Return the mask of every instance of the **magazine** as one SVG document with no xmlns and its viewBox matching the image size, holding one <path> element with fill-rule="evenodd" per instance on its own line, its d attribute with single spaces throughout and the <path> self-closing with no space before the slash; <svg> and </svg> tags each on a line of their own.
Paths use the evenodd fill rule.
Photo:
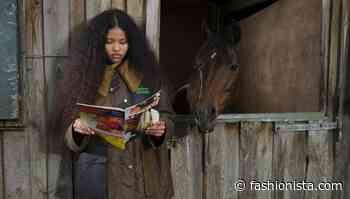
<svg viewBox="0 0 350 199">
<path fill-rule="evenodd" d="M 79 107 L 80 120 L 81 119 L 86 122 L 89 127 L 94 130 L 96 134 L 114 146 L 119 149 L 124 150 L 128 141 L 137 136 L 137 132 L 141 132 L 153 123 L 159 121 L 159 112 L 152 108 L 159 104 L 160 96 L 160 90 L 139 103 L 135 104 L 124 109 L 116 107 L 100 106 L 79 103 L 75 104 Z"/>
</svg>

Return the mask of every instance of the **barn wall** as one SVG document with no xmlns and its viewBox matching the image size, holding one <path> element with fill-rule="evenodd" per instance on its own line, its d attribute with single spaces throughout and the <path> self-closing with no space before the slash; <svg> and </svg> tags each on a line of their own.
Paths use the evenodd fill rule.
<svg viewBox="0 0 350 199">
<path fill-rule="evenodd" d="M 336 198 L 342 199 L 349 198 L 349 151 L 349 89 L 348 66 L 350 61 L 349 56 L 349 1 L 338 0 L 330 1 L 292 1 L 284 0 L 242 22 L 243 30 L 259 38 L 252 37 L 253 41 L 247 41 L 243 38 L 243 42 L 249 42 L 241 45 L 241 50 L 246 47 L 246 52 L 241 52 L 245 57 L 241 64 L 252 64 L 247 68 L 243 68 L 243 77 L 247 81 L 242 83 L 249 88 L 244 90 L 254 93 L 249 98 L 241 98 L 247 101 L 244 107 L 253 112 L 306 111 L 324 111 L 330 121 L 337 119 L 344 124 L 336 131 L 305 131 L 299 132 L 275 130 L 276 122 L 269 121 L 265 122 L 253 121 L 250 117 L 248 123 L 244 118 L 242 122 L 218 124 L 212 134 L 206 135 L 198 134 L 197 130 L 190 125 L 181 132 L 189 131 L 189 135 L 179 139 L 177 144 L 172 151 L 172 166 L 176 192 L 175 198 L 192 198 L 197 195 L 206 198 L 265 198 L 308 198 Z M 292 180 L 312 182 L 316 184 L 323 181 L 342 183 L 342 191 L 298 191 L 254 192 L 250 191 L 236 192 L 233 183 L 240 179 L 248 183 L 252 180 L 267 180 L 288 181 Z M 297 22 L 292 26 L 280 31 L 288 35 L 275 34 L 272 24 L 278 26 L 290 26 L 289 20 L 297 20 L 302 22 L 303 28 Z M 313 29 L 303 42 L 309 44 L 304 46 L 296 40 L 287 40 L 305 36 L 305 31 L 292 32 L 307 29 Z M 285 64 L 290 68 L 282 68 L 274 62 L 282 62 L 294 56 L 301 57 Z M 286 98 L 273 104 L 271 100 L 282 99 L 280 95 L 272 89 L 290 94 L 290 98 Z M 303 3 L 317 6 L 310 8 L 318 10 L 313 12 L 305 5 L 295 9 Z M 315 83 L 319 84 L 314 88 L 322 88 L 325 90 L 312 91 L 310 86 Z M 329 100 L 325 107 L 321 104 L 320 97 Z M 317 92 L 315 99 L 307 93 L 299 94 L 303 92 Z M 268 56 L 272 53 L 282 53 L 282 57 Z M 314 68 L 319 74 L 316 79 L 312 78 Z M 318 25 L 313 23 L 314 15 L 318 15 Z M 308 120 L 296 122 L 301 123 L 318 122 L 318 119 L 313 121 Z M 273 40 L 281 41 L 282 37 L 287 39 L 277 45 Z M 263 21 L 263 17 L 271 19 L 267 25 Z M 323 23 L 322 25 L 320 12 L 322 4 Z M 264 38 L 261 33 L 268 33 L 268 37 Z M 301 67 L 296 63 L 303 64 L 310 63 Z M 294 9 L 294 15 L 288 12 Z M 193 169 L 194 165 L 199 165 L 197 169 Z M 289 17 L 282 17 L 278 15 L 286 15 Z M 272 51 L 268 48 L 278 48 Z M 271 69 L 273 74 L 267 74 Z M 321 75 L 322 70 L 327 74 Z M 321 33 L 321 26 L 325 28 Z M 287 81 L 280 82 L 280 78 Z M 305 88 L 301 85 L 309 85 Z"/>
<path fill-rule="evenodd" d="M 171 151 L 172 166 L 175 189 L 175 199 L 207 198 L 226 199 L 236 199 L 240 198 L 249 199 L 261 198 L 266 199 L 278 199 L 293 198 L 304 199 L 318 198 L 329 199 L 342 191 L 294 191 L 290 190 L 264 191 L 250 191 L 252 181 L 269 182 L 312 182 L 316 185 L 321 182 L 339 182 L 334 179 L 334 143 L 331 138 L 333 134 L 327 131 L 313 131 L 295 132 L 282 130 L 278 131 L 274 129 L 275 122 L 261 122 L 253 121 L 251 122 L 223 123 L 217 125 L 212 133 L 203 135 L 198 133 L 196 129 L 189 126 L 183 130 L 191 131 L 189 135 L 179 139 L 176 146 Z M 244 191 L 236 191 L 234 183 L 244 180 L 246 184 Z"/>
<path fill-rule="evenodd" d="M 340 144 L 335 147 L 334 133 L 326 131 L 322 132 L 306 132 L 298 133 L 273 131 L 274 122 L 248 122 L 220 124 L 215 127 L 215 133 L 203 136 L 199 134 L 189 125 L 185 130 L 191 134 L 179 141 L 176 147 L 171 150 L 172 158 L 172 171 L 174 179 L 176 198 L 277 198 L 325 198 L 330 199 L 332 194 L 336 198 L 349 198 L 349 191 L 341 192 L 264 192 L 259 194 L 251 192 L 233 192 L 232 183 L 238 179 L 303 179 L 314 181 L 336 177 L 346 183 L 344 187 L 350 187 L 349 178 L 350 169 L 348 157 L 349 151 L 349 114 L 345 112 L 346 119 L 344 123 L 344 129 Z M 112 7 L 129 8 L 127 11 L 136 16 L 139 24 L 147 24 L 142 18 L 146 13 L 140 14 L 137 4 L 146 2 L 138 0 L 58 0 L 27 0 L 20 6 L 23 10 L 22 33 L 21 37 L 25 59 L 23 66 L 25 117 L 25 129 L 13 131 L 1 131 L 0 138 L 0 199 L 34 199 L 73 198 L 72 171 L 71 155 L 62 142 L 57 142 L 57 134 L 46 131 L 47 125 L 47 119 L 52 109 L 51 98 L 53 90 L 53 70 L 69 56 L 69 48 L 74 44 L 69 42 L 70 31 L 78 24 L 83 22 L 105 9 Z M 349 4 L 343 0 L 343 6 L 349 13 Z M 344 100 L 348 103 L 349 91 Z M 348 23 L 348 16 L 342 25 Z M 348 91 L 349 81 L 345 83 Z M 345 151 L 342 155 L 338 155 L 340 151 Z M 349 63 L 348 57 L 344 63 Z"/>
<path fill-rule="evenodd" d="M 281 0 L 251 16 L 241 21 L 242 35 L 239 52 L 239 60 L 241 67 L 240 99 L 239 106 L 242 112 L 254 112 L 258 113 L 265 112 L 317 112 L 321 110 L 321 104 L 320 100 L 322 83 L 322 52 L 321 48 L 322 40 L 322 0 Z"/>
<path fill-rule="evenodd" d="M 73 191 L 72 156 L 63 143 L 62 132 L 47 132 L 48 120 L 53 108 L 54 76 L 55 69 L 66 60 L 70 54 L 70 48 L 74 46 L 74 38 L 70 36 L 70 32 L 75 30 L 78 24 L 84 23 L 91 18 L 102 11 L 111 8 L 120 8 L 128 12 L 142 28 L 146 28 L 146 14 L 152 19 L 152 23 L 148 23 L 147 27 L 153 27 L 146 34 L 151 37 L 151 45 L 155 46 L 155 41 L 159 41 L 159 21 L 159 13 L 152 14 L 160 8 L 156 4 L 160 1 L 123 0 L 20 0 L 19 3 L 21 50 L 24 59 L 21 66 L 23 82 L 24 124 L 24 129 L 1 131 L 0 140 L 0 199 L 52 199 L 56 198 L 73 199 Z M 146 7 L 154 12 L 146 13 Z"/>
</svg>

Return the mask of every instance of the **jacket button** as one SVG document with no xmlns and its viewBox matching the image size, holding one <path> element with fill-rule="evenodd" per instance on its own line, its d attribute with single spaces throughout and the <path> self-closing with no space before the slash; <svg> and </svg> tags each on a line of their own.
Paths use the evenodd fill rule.
<svg viewBox="0 0 350 199">
<path fill-rule="evenodd" d="M 133 169 L 133 165 L 128 165 L 129 170 L 130 169 Z"/>
</svg>

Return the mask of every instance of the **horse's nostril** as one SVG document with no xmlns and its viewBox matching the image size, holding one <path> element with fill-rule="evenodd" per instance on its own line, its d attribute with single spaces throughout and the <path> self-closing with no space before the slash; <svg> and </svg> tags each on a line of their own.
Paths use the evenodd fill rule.
<svg viewBox="0 0 350 199">
<path fill-rule="evenodd" d="M 216 114 L 216 110 L 215 107 L 212 107 L 210 111 L 210 115 L 215 115 Z"/>
</svg>

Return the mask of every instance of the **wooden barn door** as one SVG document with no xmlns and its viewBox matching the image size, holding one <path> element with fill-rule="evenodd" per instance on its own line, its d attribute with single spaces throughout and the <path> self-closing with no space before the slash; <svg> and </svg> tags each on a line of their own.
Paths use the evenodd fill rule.
<svg viewBox="0 0 350 199">
<path fill-rule="evenodd" d="M 339 199 L 348 198 L 350 193 L 345 189 L 350 186 L 348 181 L 349 165 L 349 144 L 350 139 L 348 131 L 349 127 L 348 111 L 342 109 L 349 97 L 349 85 L 345 75 L 349 73 L 345 65 L 349 63 L 349 3 L 341 0 L 330 1 L 322 0 L 322 21 L 319 25 L 323 30 L 321 37 L 322 41 L 322 60 L 319 66 L 324 74 L 319 86 L 322 88 L 320 103 L 315 105 L 321 108 L 320 112 L 301 113 L 249 114 L 231 114 L 219 116 L 217 125 L 211 134 L 201 134 L 194 125 L 191 117 L 177 117 L 177 133 L 187 136 L 178 138 L 176 143 L 171 148 L 171 166 L 175 189 L 175 199 L 280 199 L 294 198 L 301 199 L 310 199 L 314 198 L 327 199 L 335 198 Z M 311 182 L 314 186 L 313 191 L 284 189 L 272 191 L 259 191 L 254 181 L 262 183 L 267 181 L 285 183 Z M 333 183 L 331 190 L 323 191 L 315 190 L 322 183 Z M 298 103 L 298 97 L 292 99 L 292 103 Z M 295 4 L 304 2 L 302 1 L 288 1 Z M 276 7 L 289 3 L 284 1 Z M 264 79 L 261 73 L 258 78 Z M 252 97 L 252 102 L 256 99 Z M 346 126 L 342 126 L 343 121 Z"/>
<path fill-rule="evenodd" d="M 337 128 L 335 123 L 324 121 L 312 120 L 309 114 L 311 121 L 302 121 L 293 116 L 295 121 L 291 122 L 277 121 L 281 115 L 270 116 L 265 115 L 264 119 L 256 117 L 247 121 L 233 122 L 222 122 L 215 127 L 214 132 L 205 135 L 198 133 L 197 129 L 188 125 L 180 130 L 188 131 L 188 135 L 177 140 L 177 144 L 171 149 L 172 170 L 175 188 L 175 198 L 201 199 L 206 198 L 229 199 L 242 198 L 246 199 L 257 198 L 281 198 L 321 198 L 330 199 L 334 191 L 323 191 L 251 191 L 251 182 L 257 181 L 262 182 L 272 181 L 287 182 L 309 182 L 316 183 L 334 181 L 334 171 L 335 165 L 333 129 Z M 238 191 L 239 187 L 243 180 L 245 184 L 243 191 Z M 290 117 L 290 121 L 294 119 Z M 275 122 L 268 121 L 275 120 Z"/>
<path fill-rule="evenodd" d="M 146 32 L 155 51 L 158 52 L 159 40 L 160 0 L 18 0 L 20 38 L 23 79 L 23 95 L 25 126 L 14 130 L 0 130 L 0 199 L 26 198 L 45 199 L 72 199 L 74 190 L 71 153 L 59 138 L 57 132 L 47 132 L 47 118 L 52 112 L 55 68 L 62 64 L 69 55 L 70 48 L 74 43 L 70 33 L 78 24 L 83 23 L 104 10 L 111 8 L 120 8 L 127 11 Z M 241 192 L 234 191 L 234 184 L 239 179 L 249 180 L 254 179 L 264 180 L 275 179 L 297 180 L 302 179 L 319 181 L 332 177 L 345 183 L 348 176 L 350 134 L 345 131 L 350 129 L 350 121 L 348 103 L 345 108 L 344 132 L 339 136 L 334 136 L 334 131 L 325 129 L 296 131 L 275 128 L 279 125 L 303 125 L 323 121 L 332 123 L 338 114 L 326 115 L 332 120 L 326 120 L 318 115 L 309 115 L 303 118 L 299 115 L 288 119 L 295 124 L 286 123 L 285 115 L 276 117 L 261 115 L 252 118 L 249 114 L 237 120 L 234 115 L 225 116 L 212 134 L 203 135 L 198 133 L 196 128 L 186 122 L 177 122 L 177 131 L 187 132 L 188 136 L 179 139 L 176 145 L 171 148 L 172 174 L 174 181 L 176 199 L 276 198 L 330 198 L 330 192 L 265 192 L 257 193 L 245 191 Z M 336 74 L 338 63 L 344 66 L 340 71 L 347 73 L 345 65 L 349 63 L 348 50 L 349 5 L 348 0 L 322 0 L 322 4 L 333 9 L 325 14 L 326 24 L 332 24 L 325 34 L 330 32 L 332 36 L 324 42 L 329 47 L 324 57 L 328 74 Z M 330 75 L 326 82 L 332 85 L 325 96 L 329 99 L 336 99 L 336 76 Z M 341 78 L 344 82 L 340 87 L 348 91 L 342 99 L 349 100 L 349 81 Z M 336 192 L 333 198 L 349 198 L 350 191 L 340 193 Z M 333 105 L 323 109 L 328 113 L 338 112 Z M 345 19 L 342 21 L 337 20 L 341 15 Z M 350 189 L 350 182 L 344 187 Z M 343 7 L 343 12 L 338 11 Z M 338 29 L 342 30 L 340 35 Z"/>
</svg>

